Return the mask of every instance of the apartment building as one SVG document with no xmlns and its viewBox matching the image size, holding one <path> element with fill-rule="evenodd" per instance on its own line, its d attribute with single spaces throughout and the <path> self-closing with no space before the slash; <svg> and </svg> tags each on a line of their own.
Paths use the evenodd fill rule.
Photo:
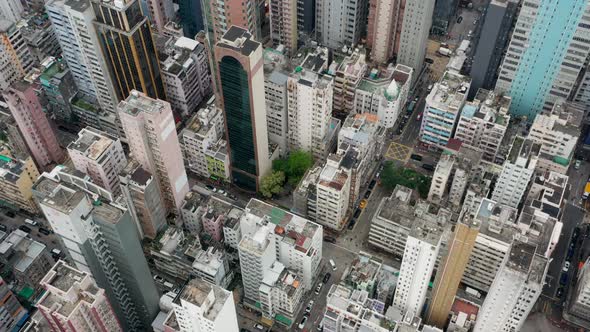
<svg viewBox="0 0 590 332">
<path fill-rule="evenodd" d="M 170 104 L 163 100 L 151 98 L 138 91 L 132 91 L 127 98 L 118 104 L 118 112 L 128 141 L 131 155 L 148 171 L 156 178 L 164 199 L 166 210 L 170 213 L 175 213 L 180 207 L 183 199 L 189 189 L 187 177 L 183 162 L 181 149 Z"/>
<path fill-rule="evenodd" d="M 40 284 L 47 290 L 37 302 L 36 306 L 52 330 L 62 330 L 62 326 L 68 326 L 71 330 L 84 331 L 124 331 L 106 295 L 105 289 L 98 287 L 91 274 L 77 269 L 60 260 L 51 269 L 44 277 Z"/>
<path fill-rule="evenodd" d="M 37 289 L 42 278 L 51 268 L 53 262 L 49 254 L 49 250 L 46 245 L 30 238 L 27 233 L 17 228 L 5 237 L 0 239 L 0 262 L 11 269 L 15 279 L 21 287 L 29 287 L 33 289 Z"/>
<path fill-rule="evenodd" d="M 122 171 L 118 174 L 122 196 L 133 219 L 137 221 L 138 234 L 141 239 L 146 237 L 150 239 L 155 239 L 157 234 L 166 224 L 166 218 L 167 214 L 164 199 L 155 177 L 141 166 L 136 160 L 131 159 Z"/>
<path fill-rule="evenodd" d="M 534 172 L 541 146 L 530 139 L 525 139 L 517 135 L 513 141 L 509 155 L 503 166 L 502 171 L 492 194 L 492 199 L 500 204 L 507 205 L 514 208 L 518 208 Z"/>
<path fill-rule="evenodd" d="M 420 130 L 420 139 L 424 144 L 431 145 L 438 148 L 444 148 L 453 134 L 459 114 L 465 103 L 470 84 L 470 78 L 453 71 L 446 71 L 443 75 L 439 82 L 435 84 L 432 90 L 426 98 L 426 103 L 422 118 Z"/>
<path fill-rule="evenodd" d="M 559 97 L 565 99 L 575 92 L 576 82 L 590 51 L 590 40 L 585 38 L 590 32 L 590 3 L 586 1 L 577 1 L 573 3 L 541 0 L 527 0 L 521 6 L 508 48 L 501 66 L 495 88 L 496 92 L 508 94 L 512 99 L 510 113 L 515 116 L 526 116 L 528 121 L 532 122 L 537 114 L 550 111 Z M 556 11 L 561 19 L 554 19 Z M 567 33 L 556 33 L 556 31 L 567 31 Z"/>
<path fill-rule="evenodd" d="M 367 46 L 371 49 L 370 58 L 375 62 L 381 64 L 385 64 L 393 57 L 395 50 L 398 25 L 401 24 L 403 12 L 400 10 L 402 1 L 396 0 L 369 0 L 369 8 L 367 34 Z"/>
<path fill-rule="evenodd" d="M 4 63 L 11 64 L 2 67 L 0 70 L 0 91 L 4 91 L 12 84 L 22 79 L 31 72 L 33 65 L 33 57 L 19 29 L 15 23 L 7 20 L 0 20 L 0 60 Z"/>
<path fill-rule="evenodd" d="M 498 95 L 491 91 L 479 89 L 476 94 L 473 102 L 466 102 L 462 108 L 458 120 L 454 138 L 459 140 L 464 144 L 481 150 L 483 153 L 482 160 L 492 163 L 495 162 L 505 135 L 507 128 L 511 118 L 508 113 L 511 101 L 510 97 Z"/>
<path fill-rule="evenodd" d="M 278 145 L 280 150 L 280 155 L 285 155 L 288 151 L 288 104 L 287 91 L 288 71 L 286 67 L 287 61 L 285 54 L 275 49 L 269 49 L 267 48 L 264 53 L 265 97 L 267 117 L 268 135 L 269 141 Z"/>
<path fill-rule="evenodd" d="M 75 169 L 89 175 L 96 184 L 110 191 L 115 195 L 120 193 L 120 188 L 119 173 L 127 166 L 127 161 L 119 138 L 98 130 L 91 127 L 87 127 L 78 132 L 78 136 L 76 140 L 69 144 L 67 150 Z"/>
<path fill-rule="evenodd" d="M 10 331 L 17 328 L 17 326 L 21 321 L 27 315 L 27 311 L 19 302 L 17 298 L 11 290 L 6 282 L 0 277 L 0 311 L 2 314 L 3 319 L 0 323 L 0 328 L 5 330 Z"/>
<path fill-rule="evenodd" d="M 298 19 L 297 14 L 298 0 L 281 0 L 271 2 L 269 10 L 270 14 L 270 28 L 271 38 L 275 45 L 283 45 L 289 54 L 295 53 L 297 49 L 298 33 Z"/>
<path fill-rule="evenodd" d="M 163 49 L 159 52 L 160 66 L 166 92 L 166 100 L 170 103 L 173 110 L 185 116 L 190 116 L 197 108 L 212 92 L 212 80 L 209 68 L 208 57 L 206 49 L 204 45 L 196 40 L 183 37 L 170 37 L 166 42 Z"/>
<path fill-rule="evenodd" d="M 360 40 L 368 15 L 368 0 L 362 0 L 358 1 L 350 0 L 343 1 L 327 0 L 318 0 L 316 3 L 316 21 L 315 25 L 316 31 L 316 38 L 321 44 L 333 49 L 342 49 L 346 52 L 349 48 L 354 48 Z"/>
<path fill-rule="evenodd" d="M 549 259 L 537 253 L 535 245 L 524 242 L 515 241 L 511 246 L 490 288 L 475 324 L 474 331 L 493 331 L 520 330 L 540 295 L 544 285 L 549 263 Z"/>
<path fill-rule="evenodd" d="M 37 213 L 39 210 L 33 199 L 31 188 L 40 174 L 31 157 L 21 161 L 5 155 L 0 155 L 0 199 L 7 206 L 17 209 L 21 209 L 31 213 Z"/>
<path fill-rule="evenodd" d="M 401 31 L 399 38 L 399 44 L 397 56 L 397 63 L 403 64 L 412 68 L 416 74 L 413 78 L 415 81 L 421 72 L 426 53 L 426 48 L 431 25 L 435 1 L 433 0 L 406 0 L 404 5 Z"/>
<path fill-rule="evenodd" d="M 212 103 L 205 108 L 200 109 L 187 123 L 187 124 L 180 134 L 180 142 L 186 167 L 190 171 L 196 174 L 207 178 L 212 175 L 209 171 L 207 159 L 207 152 L 220 140 L 224 138 L 224 121 L 222 111 Z"/>
<path fill-rule="evenodd" d="M 362 78 L 364 77 L 368 70 L 368 65 L 365 51 L 364 49 L 360 50 L 356 48 L 353 53 L 346 57 L 338 64 L 332 63 L 331 67 L 336 66 L 335 70 L 333 74 L 334 78 L 332 111 L 334 116 L 342 117 L 349 115 L 350 111 L 354 109 L 355 101 L 355 92 Z"/>
<path fill-rule="evenodd" d="M 288 135 L 289 149 L 294 150 L 299 149 L 311 152 L 315 159 L 323 159 L 329 154 L 338 131 L 339 123 L 332 116 L 334 81 L 331 76 L 320 74 L 327 69 L 328 61 L 328 49 L 318 49 L 306 57 L 302 64 L 289 77 L 287 84 L 288 108 Z"/>
</svg>

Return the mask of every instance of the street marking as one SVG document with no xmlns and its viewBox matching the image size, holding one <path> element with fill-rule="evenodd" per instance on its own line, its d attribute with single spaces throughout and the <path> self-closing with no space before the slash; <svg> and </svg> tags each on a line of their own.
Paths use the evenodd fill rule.
<svg viewBox="0 0 590 332">
<path fill-rule="evenodd" d="M 385 154 L 385 157 L 391 159 L 400 161 L 405 162 L 408 160 L 412 151 L 412 148 L 405 145 L 394 142 L 391 142 Z"/>
</svg>

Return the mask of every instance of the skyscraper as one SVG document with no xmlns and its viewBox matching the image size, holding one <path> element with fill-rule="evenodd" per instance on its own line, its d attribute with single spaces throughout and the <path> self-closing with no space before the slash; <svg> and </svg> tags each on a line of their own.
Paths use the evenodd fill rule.
<svg viewBox="0 0 590 332">
<path fill-rule="evenodd" d="M 512 99 L 510 111 L 514 116 L 526 116 L 529 122 L 533 122 L 535 115 L 543 111 L 550 111 L 558 97 L 567 99 L 574 89 L 578 78 L 590 51 L 590 41 L 587 37 L 590 33 L 590 16 L 584 14 L 590 12 L 590 0 L 528 0 L 522 5 L 508 49 L 501 66 L 495 90 L 509 95 Z"/>
<path fill-rule="evenodd" d="M 541 293 L 545 280 L 549 263 L 547 258 L 536 252 L 537 245 L 522 242 L 514 241 L 499 270 L 493 282 L 480 311 L 473 332 L 484 332 L 519 331 L 535 304 Z"/>
<path fill-rule="evenodd" d="M 140 164 L 156 178 L 164 199 L 168 213 L 175 213 L 181 208 L 184 197 L 189 190 L 189 186 L 182 155 L 181 149 L 176 130 L 175 122 L 170 104 L 165 101 L 148 97 L 147 95 L 137 91 L 132 91 L 126 100 L 120 102 L 118 108 L 120 117 L 126 137 L 128 138 L 130 153 Z"/>
<path fill-rule="evenodd" d="M 104 289 L 124 331 L 137 330 L 146 330 L 157 314 L 158 310 L 158 293 L 141 247 L 136 224 L 127 210 L 98 195 L 91 195 L 72 184 L 47 176 L 41 176 L 34 186 L 38 194 L 40 206 L 51 227 L 65 246 L 68 255 L 75 264 L 78 270 L 91 273 L 99 286 Z"/>
<path fill-rule="evenodd" d="M 53 331 L 62 331 L 63 325 L 74 331 L 91 331 L 110 332 L 123 331 L 111 306 L 105 294 L 105 290 L 96 285 L 90 274 L 73 268 L 60 259 L 39 283 L 47 290 L 37 302 L 36 306 L 46 320 Z"/>
<path fill-rule="evenodd" d="M 0 20 L 5 20 L 9 22 L 14 23 L 19 20 L 22 16 L 24 9 L 21 3 L 21 1 L 17 0 L 5 0 L 0 3 Z"/>
<path fill-rule="evenodd" d="M 11 84 L 24 78 L 33 68 L 33 57 L 18 27 L 9 21 L 5 20 L 0 20 L 0 63 L 7 64 L 0 68 L 0 91 L 5 90 Z"/>
<path fill-rule="evenodd" d="M 215 46 L 215 62 L 217 63 L 216 82 L 218 86 L 218 94 L 217 99 L 224 112 L 226 133 L 230 157 L 230 170 L 233 183 L 248 190 L 257 191 L 261 177 L 267 173 L 271 168 L 267 131 L 263 65 L 262 50 L 262 45 L 252 39 L 252 35 L 247 30 L 233 25 Z"/>
<path fill-rule="evenodd" d="M 396 62 L 413 68 L 415 74 L 413 77 L 414 82 L 419 76 L 422 70 L 423 64 L 425 57 L 427 44 L 432 18 L 435 0 L 405 0 L 405 7 L 403 13 L 402 25 L 397 60 Z"/>
<path fill-rule="evenodd" d="M 498 68 L 502 60 L 502 56 L 509 41 L 509 35 L 512 30 L 513 24 L 518 8 L 519 1 L 515 0 L 492 0 L 485 11 L 479 41 L 475 48 L 472 68 L 470 74 L 472 78 L 472 83 L 469 94 L 469 98 L 473 98 L 480 89 L 490 90 L 494 88 L 498 73 Z"/>
<path fill-rule="evenodd" d="M 292 54 L 297 51 L 298 32 L 297 15 L 297 0 L 278 0 L 270 2 L 270 26 L 271 38 L 276 45 L 280 44 L 284 45 L 289 53 Z"/>
<path fill-rule="evenodd" d="M 404 0 L 370 0 L 367 39 L 367 47 L 371 49 L 370 57 L 373 61 L 384 64 L 388 62 L 393 57 L 395 46 L 396 31 L 398 24 L 398 20 L 401 20 L 400 13 L 400 2 Z"/>
<path fill-rule="evenodd" d="M 3 94 L 4 97 L 32 156 L 39 169 L 44 169 L 52 163 L 58 163 L 63 160 L 64 154 L 58 142 L 57 138 L 36 94 L 35 89 L 33 85 L 24 81 L 18 81 L 11 85 Z"/>
<path fill-rule="evenodd" d="M 446 322 L 455 298 L 455 296 L 476 240 L 479 230 L 479 221 L 473 218 L 472 214 L 468 211 L 464 210 L 460 219 L 455 226 L 455 229 L 449 242 L 448 250 L 437 271 L 431 301 L 427 318 L 428 324 L 437 326 L 443 328 Z"/>
<path fill-rule="evenodd" d="M 183 28 L 183 32 L 185 37 L 190 38 L 194 38 L 196 34 L 200 31 L 205 29 L 203 18 L 203 14 L 202 5 L 200 0 L 179 0 L 178 4 L 179 6 L 179 12 L 180 22 Z"/>
<path fill-rule="evenodd" d="M 260 10 L 260 6 L 264 7 L 265 1 L 261 0 L 202 0 L 202 8 L 205 27 L 211 49 L 218 42 L 219 42 L 229 29 L 234 26 L 244 29 L 250 32 L 253 40 L 262 41 L 261 23 L 264 17 L 260 17 L 264 12 Z"/>
<path fill-rule="evenodd" d="M 113 113 L 116 111 L 117 97 L 113 83 L 112 74 L 107 66 L 106 59 L 109 57 L 100 51 L 99 39 L 93 22 L 96 16 L 88 0 L 51 0 L 46 5 L 47 12 L 62 50 L 62 55 L 70 69 L 76 85 L 80 91 L 96 100 L 102 110 Z"/>
<path fill-rule="evenodd" d="M 343 47 L 354 47 L 359 41 L 365 27 L 368 14 L 368 0 L 316 0 L 316 38 L 322 44 L 333 49 L 340 49 Z"/>
<path fill-rule="evenodd" d="M 161 79 L 156 47 L 152 37 L 148 20 L 141 12 L 139 0 L 123 0 L 114 2 L 106 0 L 90 0 L 96 16 L 94 24 L 106 62 L 113 78 L 115 90 L 118 100 L 126 99 L 132 90 L 138 90 L 152 98 L 165 99 L 165 93 L 163 83 Z"/>
</svg>

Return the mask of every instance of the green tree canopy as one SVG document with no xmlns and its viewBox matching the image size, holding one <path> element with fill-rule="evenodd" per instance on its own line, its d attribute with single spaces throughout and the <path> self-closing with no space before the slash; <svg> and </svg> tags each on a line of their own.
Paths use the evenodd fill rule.
<svg viewBox="0 0 590 332">
<path fill-rule="evenodd" d="M 273 161 L 273 171 L 283 171 L 289 184 L 293 186 L 296 186 L 304 175 L 307 170 L 313 165 L 313 158 L 311 153 L 301 150 L 296 150 L 291 152 L 287 158 L 277 159 Z"/>
<path fill-rule="evenodd" d="M 392 161 L 387 161 L 381 173 L 381 185 L 390 190 L 393 190 L 398 184 L 413 189 L 417 189 L 422 198 L 426 198 L 430 187 L 431 179 L 430 177 L 423 175 L 411 169 L 400 167 L 395 167 Z"/>
<path fill-rule="evenodd" d="M 276 194 L 280 193 L 282 191 L 285 180 L 285 173 L 281 171 L 271 171 L 273 172 L 262 178 L 261 182 L 260 191 L 264 197 L 269 198 Z"/>
</svg>

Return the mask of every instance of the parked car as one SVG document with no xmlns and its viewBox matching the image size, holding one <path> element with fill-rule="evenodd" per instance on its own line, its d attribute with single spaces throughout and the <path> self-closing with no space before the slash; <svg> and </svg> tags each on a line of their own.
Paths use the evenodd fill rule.
<svg viewBox="0 0 590 332">
<path fill-rule="evenodd" d="M 423 113 L 421 113 L 423 112 L 419 113 L 417 117 L 416 116 L 416 121 L 420 121 Z"/>
<path fill-rule="evenodd" d="M 16 216 L 14 212 L 11 211 L 7 211 L 6 213 L 5 211 L 5 215 L 11 218 L 14 218 Z"/>
<path fill-rule="evenodd" d="M 24 232 L 29 233 L 32 231 L 31 228 L 28 227 L 24 225 L 20 225 L 22 226 L 18 226 L 20 227 L 18 228 Z"/>
<path fill-rule="evenodd" d="M 411 154 L 410 158 L 417 161 L 422 161 L 423 157 L 421 155 L 415 154 Z"/>
<path fill-rule="evenodd" d="M 370 190 L 374 189 L 375 186 L 377 182 L 375 181 L 377 180 L 372 180 L 369 185 L 369 189 L 372 189 Z"/>
<path fill-rule="evenodd" d="M 313 300 L 310 300 L 306 308 L 305 307 L 305 312 L 308 313 L 310 313 L 312 308 L 313 308 L 314 302 Z"/>
<path fill-rule="evenodd" d="M 336 239 L 330 236 L 324 236 L 324 241 L 331 243 L 335 243 L 336 241 Z"/>
<path fill-rule="evenodd" d="M 0 230 L 5 231 L 7 230 L 7 226 L 2 224 L 0 224 Z"/>
<path fill-rule="evenodd" d="M 30 219 L 25 219 L 25 223 L 28 225 L 33 226 L 38 226 L 39 224 L 38 222 Z"/>
<path fill-rule="evenodd" d="M 422 164 L 422 168 L 429 171 L 434 171 L 435 169 L 435 167 L 433 165 L 429 164 Z"/>
<path fill-rule="evenodd" d="M 369 198 L 371 194 L 371 190 L 367 190 L 364 196 L 365 199 L 368 199 Z"/>
<path fill-rule="evenodd" d="M 260 325 L 262 324 L 257 324 L 256 323 L 255 328 L 259 330 L 264 330 L 264 326 Z"/>
<path fill-rule="evenodd" d="M 462 22 L 463 18 L 462 16 L 459 16 L 456 22 L 459 24 Z"/>
<path fill-rule="evenodd" d="M 561 275 L 560 282 L 561 285 L 565 285 L 567 283 L 568 279 L 568 274 L 566 273 L 564 273 Z"/>
<path fill-rule="evenodd" d="M 337 269 L 335 262 L 334 263 L 333 259 L 330 259 L 329 262 L 331 266 L 333 271 L 336 271 Z"/>
<path fill-rule="evenodd" d="M 324 284 L 320 282 L 320 284 L 319 282 L 315 290 L 315 294 L 318 295 L 321 291 L 323 285 Z"/>
<path fill-rule="evenodd" d="M 574 169 L 578 170 L 581 166 L 581 160 L 576 160 L 574 164 Z"/>
<path fill-rule="evenodd" d="M 304 328 L 306 323 L 308 319 L 308 317 L 306 316 L 304 316 L 301 321 L 299 325 L 298 326 L 298 327 L 300 330 Z"/>
<path fill-rule="evenodd" d="M 557 298 L 561 298 L 562 294 L 563 296 L 563 291 L 564 291 L 563 287 L 559 287 L 557 291 L 556 296 Z"/>
<path fill-rule="evenodd" d="M 367 200 L 365 199 L 361 200 L 361 201 L 359 205 L 360 208 L 363 209 L 365 208 L 367 204 Z"/>
<path fill-rule="evenodd" d="M 568 271 L 570 267 L 570 262 L 568 261 L 566 261 L 562 269 L 563 272 L 568 272 Z"/>
<path fill-rule="evenodd" d="M 215 188 L 211 185 L 207 184 L 206 187 L 207 189 L 212 190 Z"/>
<path fill-rule="evenodd" d="M 51 231 L 47 229 L 40 227 L 38 231 L 39 231 L 39 233 L 46 235 L 50 235 L 51 233 Z"/>
<path fill-rule="evenodd" d="M 351 230 L 353 229 L 356 222 L 355 218 L 354 220 L 353 218 L 349 223 L 347 227 L 349 229 L 347 230 Z"/>
<path fill-rule="evenodd" d="M 154 275 L 153 277 L 154 281 L 159 282 L 157 283 L 162 283 L 164 282 L 164 278 L 158 275 Z"/>
<path fill-rule="evenodd" d="M 323 282 L 326 283 L 328 282 L 331 276 L 331 273 L 327 272 L 324 276 L 323 278 Z"/>
</svg>

